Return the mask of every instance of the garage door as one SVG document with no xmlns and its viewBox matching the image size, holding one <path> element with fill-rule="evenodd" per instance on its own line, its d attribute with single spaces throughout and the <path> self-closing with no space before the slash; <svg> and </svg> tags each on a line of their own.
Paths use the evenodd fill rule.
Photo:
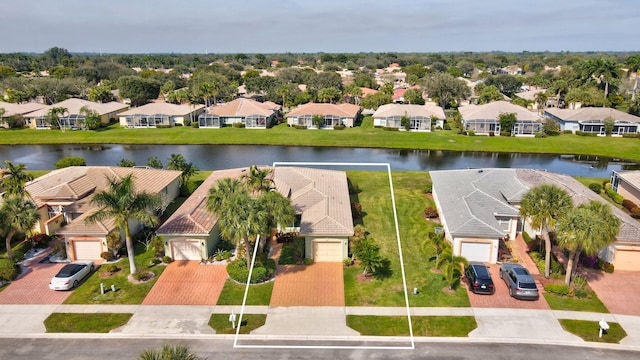
<svg viewBox="0 0 640 360">
<path fill-rule="evenodd" d="M 463 242 L 461 244 L 461 256 L 465 257 L 468 261 L 489 262 L 491 261 L 490 254 L 491 256 L 491 244 L 489 243 Z"/>
<path fill-rule="evenodd" d="M 73 246 L 76 259 L 86 259 L 84 260 L 100 259 L 101 250 L 101 246 L 100 241 L 74 240 L 72 239 Z"/>
<path fill-rule="evenodd" d="M 201 260 L 202 258 L 200 248 L 200 242 L 191 240 L 183 240 L 179 241 L 171 241 L 172 253 L 172 258 L 175 260 Z"/>
<path fill-rule="evenodd" d="M 640 251 L 627 250 L 623 250 L 617 249 L 615 253 L 615 257 L 614 266 L 615 270 L 621 270 L 640 271 Z"/>
<path fill-rule="evenodd" d="M 315 262 L 342 262 L 343 258 L 342 245 L 342 241 L 336 241 L 314 240 L 313 243 L 313 258 Z"/>
</svg>

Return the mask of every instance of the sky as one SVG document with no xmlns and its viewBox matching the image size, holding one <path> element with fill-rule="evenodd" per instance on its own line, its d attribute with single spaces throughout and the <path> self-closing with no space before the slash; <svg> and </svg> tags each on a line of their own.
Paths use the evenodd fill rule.
<svg viewBox="0 0 640 360">
<path fill-rule="evenodd" d="M 55 46 L 74 52 L 133 53 L 299 53 L 411 52 L 506 51 L 640 51 L 640 4 L 635 0 L 385 0 L 127 0 L 0 0 L 0 53 L 15 52 L 42 52 Z"/>
</svg>

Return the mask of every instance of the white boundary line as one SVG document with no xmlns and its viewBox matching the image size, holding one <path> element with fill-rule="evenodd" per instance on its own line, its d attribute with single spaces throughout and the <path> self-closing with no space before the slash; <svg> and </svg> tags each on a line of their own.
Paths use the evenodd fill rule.
<svg viewBox="0 0 640 360">
<path fill-rule="evenodd" d="M 415 350 L 415 344 L 411 318 L 408 293 L 403 258 L 396 206 L 390 164 L 388 163 L 370 163 L 310 162 L 274 162 L 272 166 L 275 168 L 280 165 L 289 166 L 311 165 L 312 166 L 356 166 L 379 167 L 386 167 L 388 175 L 390 190 L 399 255 L 404 292 L 405 304 L 407 312 L 407 317 L 410 335 L 410 346 L 339 346 L 335 345 L 319 346 L 289 345 L 244 345 L 238 344 L 239 332 L 247 297 L 250 284 L 250 280 L 256 256 L 258 241 L 255 246 L 251 264 L 251 268 L 248 277 L 237 327 L 233 347 L 237 348 L 272 349 L 274 348 L 285 349 L 354 349 L 405 350 Z M 348 341 L 358 341 L 357 338 L 352 338 Z"/>
</svg>

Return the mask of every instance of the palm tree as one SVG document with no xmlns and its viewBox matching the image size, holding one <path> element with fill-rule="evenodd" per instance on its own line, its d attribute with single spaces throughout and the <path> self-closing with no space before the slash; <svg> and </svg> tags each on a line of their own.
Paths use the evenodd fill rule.
<svg viewBox="0 0 640 360">
<path fill-rule="evenodd" d="M 155 209 L 160 205 L 161 201 L 159 197 L 145 192 L 136 192 L 134 187 L 133 176 L 128 174 L 122 180 L 107 178 L 109 185 L 107 189 L 95 194 L 90 202 L 99 208 L 84 220 L 88 223 L 94 223 L 108 219 L 113 219 L 117 228 L 125 233 L 125 240 L 131 273 L 135 273 L 137 269 L 135 262 L 135 253 L 130 231 L 129 222 L 131 218 L 142 224 L 150 226 L 154 226 L 158 223 L 158 218 L 154 213 Z"/>
<path fill-rule="evenodd" d="M 180 186 L 185 185 L 191 177 L 195 175 L 199 170 L 196 166 L 191 163 L 187 163 L 185 159 L 182 154 L 171 154 L 168 161 L 166 168 L 168 170 L 177 170 L 182 172 L 180 179 Z"/>
<path fill-rule="evenodd" d="M 537 112 L 542 113 L 543 113 L 548 99 L 548 95 L 543 92 L 539 92 L 535 94 L 535 101 L 537 105 L 539 111 Z"/>
<path fill-rule="evenodd" d="M 5 197 L 0 208 L 0 229 L 4 232 L 6 232 L 5 243 L 8 258 L 13 260 L 13 253 L 11 247 L 11 242 L 14 236 L 18 232 L 29 232 L 35 225 L 40 217 L 35 205 L 31 200 L 21 196 L 11 195 Z"/>
<path fill-rule="evenodd" d="M 638 81 L 638 72 L 640 69 L 640 55 L 636 55 L 628 58 L 627 59 L 626 63 L 628 67 L 628 71 L 626 75 L 631 76 L 632 73 L 636 73 L 634 85 L 632 92 L 632 102 L 635 102 L 637 97 Z"/>
<path fill-rule="evenodd" d="M 380 248 L 373 239 L 365 238 L 359 242 L 355 252 L 355 256 L 360 262 L 363 268 L 363 275 L 368 275 L 369 273 L 373 273 L 378 269 L 383 267 L 385 262 L 384 257 L 380 253 Z"/>
<path fill-rule="evenodd" d="M 252 193 L 257 194 L 264 193 L 272 190 L 273 186 L 273 181 L 270 176 L 273 172 L 273 169 L 262 168 L 254 165 L 249 168 L 248 174 L 247 172 L 243 173 L 242 178 L 248 188 Z"/>
<path fill-rule="evenodd" d="M 574 269 L 579 260 L 581 253 L 584 253 L 590 256 L 595 255 L 603 248 L 614 241 L 617 234 L 618 234 L 621 222 L 611 211 L 610 206 L 599 201 L 591 200 L 590 202 L 581 205 L 571 210 L 562 218 L 557 223 L 558 244 L 570 252 L 568 260 L 565 278 L 565 284 L 569 285 L 571 281 Z"/>
<path fill-rule="evenodd" d="M 60 117 L 62 117 L 66 114 L 68 113 L 68 109 L 64 107 L 53 107 L 48 110 L 46 117 L 50 125 L 58 125 L 63 133 L 65 131 L 64 126 L 64 124 L 60 122 Z"/>
<path fill-rule="evenodd" d="M 295 212 L 291 204 L 290 199 L 275 191 L 268 191 L 258 198 L 258 199 L 261 204 L 261 208 L 268 214 L 268 222 L 266 230 L 268 232 L 278 227 L 279 225 L 290 226 L 293 222 L 295 218 Z"/>
<path fill-rule="evenodd" d="M 184 345 L 177 345 L 175 346 L 165 345 L 159 350 L 147 349 L 139 355 L 138 360 L 206 360 L 203 358 L 199 357 L 190 351 L 188 347 Z"/>
<path fill-rule="evenodd" d="M 534 228 L 538 228 L 545 243 L 545 277 L 549 279 L 550 273 L 551 247 L 551 242 L 549 236 L 549 232 L 554 230 L 556 222 L 559 218 L 570 210 L 573 206 L 571 197 L 566 191 L 555 185 L 544 184 L 533 188 L 526 193 L 522 200 L 520 210 L 520 215 L 529 218 L 531 224 Z"/>
<path fill-rule="evenodd" d="M 599 82 L 605 82 L 604 93 L 604 98 L 606 99 L 609 93 L 609 87 L 611 82 L 620 77 L 620 64 L 614 61 L 606 59 L 590 59 L 581 63 L 576 67 L 578 72 L 582 79 L 587 81 L 590 79 L 594 78 Z"/>
<path fill-rule="evenodd" d="M 13 195 L 23 197 L 27 194 L 25 190 L 25 186 L 27 182 L 33 180 L 33 176 L 25 172 L 27 166 L 23 164 L 14 165 L 10 160 L 5 160 L 6 168 L 1 170 L 0 174 L 5 177 L 2 177 L 0 189 L 4 191 L 9 195 Z"/>
<path fill-rule="evenodd" d="M 453 290 L 459 281 L 460 276 L 464 273 L 464 267 L 468 265 L 467 259 L 461 256 L 457 256 L 453 255 L 453 251 L 451 247 L 449 247 L 444 249 L 437 262 L 436 263 L 436 268 L 442 270 L 446 281 L 448 285 L 449 290 Z"/>
</svg>

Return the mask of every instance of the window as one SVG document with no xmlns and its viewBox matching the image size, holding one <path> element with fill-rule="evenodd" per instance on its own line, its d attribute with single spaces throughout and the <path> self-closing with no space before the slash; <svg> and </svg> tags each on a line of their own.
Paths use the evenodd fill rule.
<svg viewBox="0 0 640 360">
<path fill-rule="evenodd" d="M 203 114 L 198 117 L 199 128 L 220 128 L 221 126 L 221 120 L 219 116 L 218 115 L 208 114 Z"/>
</svg>

